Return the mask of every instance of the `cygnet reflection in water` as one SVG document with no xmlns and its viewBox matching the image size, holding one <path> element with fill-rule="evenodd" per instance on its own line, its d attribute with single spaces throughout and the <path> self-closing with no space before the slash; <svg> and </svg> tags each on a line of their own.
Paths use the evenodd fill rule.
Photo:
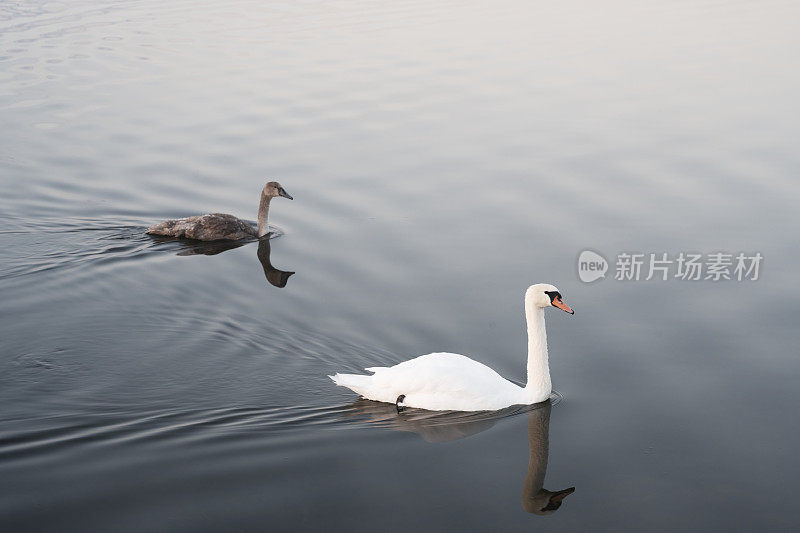
<svg viewBox="0 0 800 533">
<path fill-rule="evenodd" d="M 182 250 L 175 255 L 182 256 L 205 255 L 216 255 L 223 252 L 243 246 L 248 241 L 209 241 L 211 242 L 183 240 L 185 241 L 179 241 L 182 248 Z M 172 238 L 166 241 L 172 242 Z"/>
<path fill-rule="evenodd" d="M 182 256 L 207 255 L 216 255 L 225 251 L 237 248 L 249 243 L 251 241 L 213 241 L 209 242 L 184 240 L 176 241 L 172 238 L 166 239 L 162 237 L 153 237 L 154 239 L 169 242 L 178 242 L 182 249 L 177 255 Z M 272 265 L 270 260 L 271 250 L 270 238 L 275 237 L 271 232 L 259 239 L 257 251 L 257 256 L 262 266 L 267 281 L 272 285 L 279 288 L 285 288 L 289 278 L 295 271 L 283 271 L 276 268 Z"/>
<path fill-rule="evenodd" d="M 259 240 L 257 255 L 262 266 L 265 276 L 269 283 L 276 287 L 281 288 L 285 287 L 289 278 L 296 272 L 290 271 L 283 271 L 276 268 L 271 264 L 270 258 L 271 248 L 269 234 Z"/>
<path fill-rule="evenodd" d="M 452 441 L 474 435 L 490 428 L 500 419 L 520 413 L 531 406 L 518 406 L 492 412 L 453 412 L 431 411 L 419 409 L 406 409 L 399 412 L 394 405 L 364 399 L 360 399 L 346 407 L 345 415 L 359 417 L 363 423 L 390 429 L 417 433 L 428 442 L 438 443 Z M 534 406 L 528 413 L 528 421 L 529 461 L 521 492 L 521 502 L 524 510 L 535 515 L 549 515 L 558 510 L 567 496 L 575 491 L 574 487 L 556 491 L 551 491 L 544 488 L 549 452 L 549 426 L 552 402 L 548 400 Z"/>
</svg>

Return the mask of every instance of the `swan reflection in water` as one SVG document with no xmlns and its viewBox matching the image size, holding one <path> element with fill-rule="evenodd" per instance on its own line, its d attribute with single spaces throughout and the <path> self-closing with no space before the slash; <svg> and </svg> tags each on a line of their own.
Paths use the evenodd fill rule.
<svg viewBox="0 0 800 533">
<path fill-rule="evenodd" d="M 270 263 L 270 254 L 271 248 L 269 236 L 259 239 L 259 244 L 257 254 L 263 268 L 265 276 L 269 283 L 276 287 L 282 288 L 286 286 L 288 279 L 296 272 L 290 271 L 283 271 L 276 268 Z"/>
<path fill-rule="evenodd" d="M 416 433 L 429 442 L 446 442 L 456 440 L 476 434 L 491 428 L 498 420 L 524 412 L 529 406 L 517 406 L 493 412 L 449 412 L 408 409 L 398 412 L 396 405 L 360 399 L 347 407 L 347 416 L 360 416 L 362 422 L 378 427 Z M 544 488 L 544 484 L 549 454 L 549 426 L 552 403 L 548 400 L 533 407 L 528 413 L 528 422 L 529 460 L 521 496 L 522 507 L 527 512 L 539 515 L 549 515 L 559 509 L 567 496 L 575 491 L 574 487 L 556 491 L 551 491 Z"/>
<path fill-rule="evenodd" d="M 544 488 L 544 483 L 549 454 L 549 424 L 552 405 L 549 399 L 539 408 L 535 409 L 529 413 L 528 430 L 528 436 L 530 452 L 528 468 L 523 487 L 521 498 L 523 509 L 527 512 L 540 515 L 551 514 L 560 508 L 563 502 L 564 498 L 575 491 L 575 486 L 553 492 Z"/>
<path fill-rule="evenodd" d="M 174 242 L 179 244 L 182 250 L 176 254 L 179 256 L 208 255 L 214 255 L 243 246 L 253 241 L 214 241 L 180 240 L 151 236 L 155 240 L 161 242 Z M 276 268 L 271 264 L 270 257 L 271 250 L 270 239 L 273 235 L 271 232 L 258 240 L 257 256 L 262 266 L 267 281 L 272 285 L 279 288 L 286 287 L 289 278 L 296 272 L 290 271 L 283 271 Z"/>
</svg>

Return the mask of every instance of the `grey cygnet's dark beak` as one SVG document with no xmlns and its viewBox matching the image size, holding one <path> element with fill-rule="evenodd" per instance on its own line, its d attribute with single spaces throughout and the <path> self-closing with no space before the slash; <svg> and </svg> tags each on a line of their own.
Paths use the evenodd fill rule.
<svg viewBox="0 0 800 533">
<path fill-rule="evenodd" d="M 286 198 L 290 200 L 293 200 L 293 197 L 289 194 L 281 187 L 278 192 L 279 194 L 279 196 Z"/>
</svg>

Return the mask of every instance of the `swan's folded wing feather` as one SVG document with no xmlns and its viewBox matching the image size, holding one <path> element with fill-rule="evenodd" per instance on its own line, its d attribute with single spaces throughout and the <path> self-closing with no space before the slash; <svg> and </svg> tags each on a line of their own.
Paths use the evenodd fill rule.
<svg viewBox="0 0 800 533">
<path fill-rule="evenodd" d="M 506 382 L 499 374 L 487 366 L 460 354 L 444 353 L 433 353 L 418 357 L 388 368 L 383 368 L 373 376 L 375 387 L 390 387 L 395 390 L 402 390 L 399 394 L 429 391 L 439 393 L 460 393 L 470 391 L 474 393 L 486 389 L 486 391 L 496 391 L 499 384 Z"/>
<path fill-rule="evenodd" d="M 447 353 L 431 353 L 388 367 L 372 367 L 367 369 L 373 375 L 337 374 L 331 377 L 337 385 L 345 386 L 371 400 L 394 403 L 400 395 L 405 395 L 405 405 L 437 410 L 477 410 L 501 408 L 512 404 L 511 398 L 519 394 L 521 388 L 504 379 L 489 367 L 462 355 Z"/>
</svg>

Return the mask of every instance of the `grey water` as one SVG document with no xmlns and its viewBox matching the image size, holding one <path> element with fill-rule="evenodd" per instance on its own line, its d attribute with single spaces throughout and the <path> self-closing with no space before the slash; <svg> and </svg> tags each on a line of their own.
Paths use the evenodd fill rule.
<svg viewBox="0 0 800 533">
<path fill-rule="evenodd" d="M 0 6 L 0 528 L 4 531 L 796 531 L 798 481 L 798 225 L 800 9 L 795 2 L 540 1 L 460 2 L 260 2 L 256 0 L 52 2 L 5 0 Z M 547 311 L 553 401 L 494 413 L 431 413 L 366 402 L 325 376 L 393 364 L 434 350 L 464 353 L 517 382 L 525 381 L 524 289 L 537 281 L 556 284 L 576 315 Z M 151 238 L 143 230 L 161 219 L 223 211 L 254 221 L 262 185 L 276 178 L 296 200 L 275 199 L 270 214 L 276 238 L 230 247 Z M 617 253 L 720 253 L 759 252 L 764 258 L 757 280 L 615 280 Z M 611 264 L 605 279 L 586 284 L 577 277 L 577 256 L 584 250 L 599 251 Z M 551 510 L 541 498 L 575 487 Z"/>
</svg>

